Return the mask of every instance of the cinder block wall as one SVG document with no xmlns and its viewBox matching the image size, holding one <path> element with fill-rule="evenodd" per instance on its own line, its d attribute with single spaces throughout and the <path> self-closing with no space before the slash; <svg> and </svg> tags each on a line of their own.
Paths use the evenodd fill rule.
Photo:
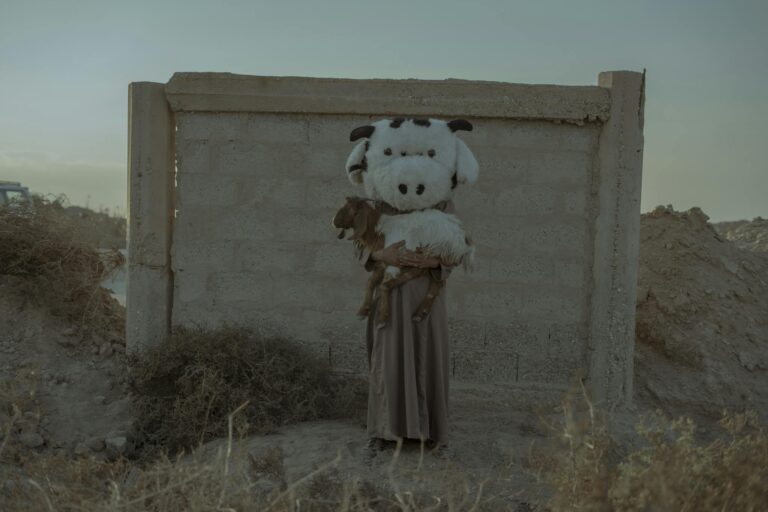
<svg viewBox="0 0 768 512">
<path fill-rule="evenodd" d="M 238 323 L 296 338 L 337 367 L 365 372 L 364 323 L 353 316 L 362 298 L 365 274 L 355 259 L 350 242 L 337 240 L 329 221 L 346 196 L 360 192 L 345 179 L 344 162 L 353 145 L 347 140 L 350 129 L 381 117 L 410 116 L 471 119 L 475 131 L 460 134 L 477 156 L 482 172 L 475 186 L 459 186 L 455 200 L 457 211 L 476 239 L 478 268 L 472 275 L 456 270 L 447 284 L 454 378 L 560 388 L 580 369 L 602 399 L 624 400 L 630 393 L 641 164 L 643 76 L 633 72 L 602 73 L 600 87 L 535 86 L 463 81 L 372 81 L 255 77 L 220 74 L 176 74 L 160 95 L 156 84 L 136 84 L 131 95 L 153 87 L 156 118 L 160 114 L 173 136 L 156 144 L 164 165 L 143 163 L 131 145 L 131 191 L 153 178 L 153 188 L 170 189 L 171 199 L 158 207 L 131 196 L 131 222 L 153 216 L 171 238 L 161 247 L 149 247 L 158 257 L 148 257 L 139 232 L 130 236 L 129 343 L 135 346 L 162 338 L 171 325 Z M 146 313 L 149 282 L 164 281 L 162 309 Z M 139 261 L 163 261 L 162 279 L 142 277 L 159 267 Z M 175 154 L 175 166 L 167 164 L 167 153 Z M 175 211 L 170 215 L 157 215 L 156 208 Z"/>
</svg>

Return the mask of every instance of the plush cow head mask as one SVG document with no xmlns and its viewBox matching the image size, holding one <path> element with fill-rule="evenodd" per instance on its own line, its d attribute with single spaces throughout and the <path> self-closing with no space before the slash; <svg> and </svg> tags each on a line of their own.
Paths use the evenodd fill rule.
<svg viewBox="0 0 768 512">
<path fill-rule="evenodd" d="M 352 151 L 347 161 L 346 168 L 350 182 L 362 185 L 370 198 L 382 200 L 401 210 L 408 210 L 428 208 L 452 197 L 453 191 L 458 183 L 473 183 L 478 179 L 479 167 L 475 157 L 463 141 L 456 136 L 455 132 L 461 130 L 472 131 L 472 125 L 466 120 L 445 121 L 433 119 L 406 119 L 398 118 L 393 120 L 385 119 L 354 129 L 349 137 L 352 142 L 363 138 Z"/>
</svg>

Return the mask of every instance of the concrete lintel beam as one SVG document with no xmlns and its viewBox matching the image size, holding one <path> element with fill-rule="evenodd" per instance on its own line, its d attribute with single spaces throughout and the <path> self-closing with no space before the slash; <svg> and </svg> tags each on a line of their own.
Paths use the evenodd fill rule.
<svg viewBox="0 0 768 512">
<path fill-rule="evenodd" d="M 610 103 L 609 94 L 604 88 L 593 86 L 534 85 L 484 81 L 450 80 L 368 80 L 294 77 L 248 76 L 225 73 L 175 73 L 167 85 L 166 94 L 173 111 L 256 112 L 384 116 L 393 115 L 546 120 L 577 123 L 602 121 L 608 118 Z"/>
</svg>

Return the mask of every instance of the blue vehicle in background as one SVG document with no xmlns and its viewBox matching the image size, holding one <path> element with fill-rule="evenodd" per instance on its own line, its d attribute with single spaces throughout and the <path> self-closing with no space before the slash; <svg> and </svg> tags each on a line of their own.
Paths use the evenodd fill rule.
<svg viewBox="0 0 768 512">
<path fill-rule="evenodd" d="M 28 188 L 22 186 L 20 182 L 4 181 L 0 181 L 0 207 L 7 206 L 10 208 L 31 207 L 31 200 Z"/>
</svg>

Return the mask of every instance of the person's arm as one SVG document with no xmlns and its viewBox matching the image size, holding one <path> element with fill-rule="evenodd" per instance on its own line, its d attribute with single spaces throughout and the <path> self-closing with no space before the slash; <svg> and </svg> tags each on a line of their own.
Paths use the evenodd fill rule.
<svg viewBox="0 0 768 512">
<path fill-rule="evenodd" d="M 384 261 L 387 265 L 396 266 L 405 266 L 402 259 L 400 258 L 401 250 L 405 243 L 404 239 L 395 243 L 387 247 L 373 251 L 364 246 L 358 250 L 359 260 L 366 271 L 372 271 L 374 266 L 377 261 Z"/>
<path fill-rule="evenodd" d="M 437 257 L 425 256 L 422 252 L 418 251 L 407 251 L 400 257 L 400 266 L 406 266 L 422 268 L 427 268 L 434 279 L 440 281 L 448 278 L 454 265 L 450 265 L 443 261 Z"/>
<path fill-rule="evenodd" d="M 404 247 L 405 241 L 401 240 L 382 249 L 379 249 L 370 253 L 371 265 L 372 266 L 374 261 L 382 261 L 391 266 L 404 266 L 401 256 L 402 248 Z"/>
<path fill-rule="evenodd" d="M 404 256 L 408 251 L 402 251 L 406 241 L 402 240 L 386 247 L 375 251 L 370 251 L 367 247 L 363 247 L 360 251 L 360 260 L 366 271 L 371 271 L 377 261 L 383 261 L 388 265 L 401 267 L 408 266 L 417 266 L 415 265 L 410 265 L 408 261 Z"/>
</svg>

